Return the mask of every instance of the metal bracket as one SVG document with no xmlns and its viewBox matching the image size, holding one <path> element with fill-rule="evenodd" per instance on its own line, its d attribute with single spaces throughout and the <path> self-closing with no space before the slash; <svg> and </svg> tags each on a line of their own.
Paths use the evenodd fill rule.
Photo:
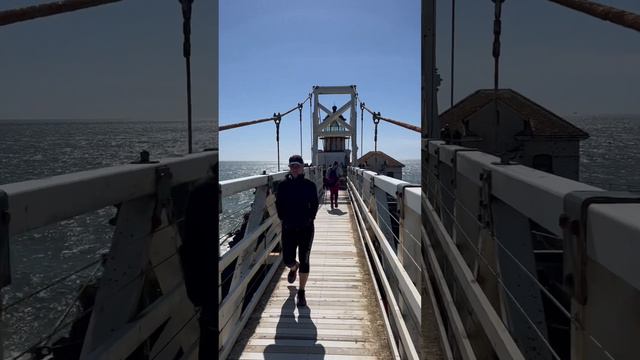
<svg viewBox="0 0 640 360">
<path fill-rule="evenodd" d="M 9 230 L 10 216 L 8 202 L 8 194 L 0 189 L 0 289 L 10 284 L 11 280 L 10 254 L 9 247 Z"/>
<path fill-rule="evenodd" d="M 275 193 L 276 191 L 272 175 L 268 175 L 267 178 L 267 185 L 268 191 L 267 195 L 269 195 L 271 193 Z"/>
<path fill-rule="evenodd" d="M 479 176 L 482 183 L 482 187 L 480 189 L 480 201 L 479 206 L 480 210 L 478 216 L 478 221 L 481 222 L 484 228 L 491 228 L 491 224 L 492 220 L 491 211 L 491 170 L 483 169 Z"/>
<path fill-rule="evenodd" d="M 171 202 L 172 174 L 170 168 L 167 166 L 161 166 L 156 168 L 156 203 L 152 223 L 152 228 L 155 229 L 161 224 L 161 215 L 162 209 L 166 209 L 169 220 L 171 222 L 172 215 Z"/>
<path fill-rule="evenodd" d="M 381 113 L 379 112 L 372 114 L 372 118 L 375 125 L 379 124 L 381 116 Z"/>
<path fill-rule="evenodd" d="M 451 184 L 455 187 L 457 184 L 457 156 L 458 152 L 478 151 L 478 149 L 474 148 L 463 148 L 459 149 L 454 149 L 453 157 L 451 163 L 452 161 L 453 167 L 453 179 L 451 180 Z"/>
<path fill-rule="evenodd" d="M 376 174 L 376 176 L 372 176 L 370 180 L 369 193 L 370 195 L 375 197 L 375 180 L 377 176 Z"/>
<path fill-rule="evenodd" d="M 439 172 L 440 166 L 440 149 L 438 148 L 437 147 L 434 151 L 434 157 L 435 163 L 433 167 L 433 174 L 438 180 L 440 177 L 440 170 Z"/>
<path fill-rule="evenodd" d="M 222 190 L 221 185 L 218 181 L 218 214 L 222 214 L 222 200 L 223 196 L 222 195 Z"/>
<path fill-rule="evenodd" d="M 587 301 L 587 282 L 586 275 L 587 253 L 587 239 L 588 207 L 593 204 L 609 204 L 640 203 L 640 195 L 629 192 L 617 191 L 573 191 L 564 196 L 564 214 L 560 215 L 559 224 L 564 231 L 564 244 L 565 248 L 564 255 L 565 257 L 564 262 L 569 265 L 564 277 L 565 286 L 567 290 L 581 305 L 585 305 Z M 571 249 L 575 251 L 567 251 Z"/>
<path fill-rule="evenodd" d="M 408 188 L 412 188 L 421 187 L 421 185 L 417 184 L 407 183 L 403 183 L 397 185 L 396 195 L 398 203 L 397 210 L 401 219 L 404 219 L 405 212 L 404 209 L 404 197 L 405 189 Z"/>
</svg>

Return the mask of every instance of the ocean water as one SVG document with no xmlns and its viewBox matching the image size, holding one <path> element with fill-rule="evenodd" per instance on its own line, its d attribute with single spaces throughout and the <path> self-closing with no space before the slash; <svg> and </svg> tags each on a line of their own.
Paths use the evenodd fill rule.
<svg viewBox="0 0 640 360">
<path fill-rule="evenodd" d="M 187 152 L 186 124 L 182 122 L 163 122 L 36 120 L 1 120 L 0 125 L 0 184 L 10 183 L 47 177 L 66 173 L 124 164 L 138 159 L 140 150 L 149 150 L 152 159 L 181 155 Z M 109 207 L 14 237 L 10 241 L 12 284 L 1 292 L 4 306 L 22 298 L 45 285 L 90 263 L 108 251 L 114 228 L 108 224 L 108 220 L 115 215 L 115 208 Z M 4 324 L 3 338 L 7 357 L 21 351 L 52 331 L 57 320 L 72 302 L 78 289 L 91 277 L 92 267 L 3 312 Z M 217 146 L 217 137 L 213 131 L 213 123 L 193 122 L 194 151 Z"/>
<path fill-rule="evenodd" d="M 227 234 L 237 229 L 242 223 L 242 219 L 236 215 L 248 210 L 253 198 L 253 194 L 250 190 L 241 193 L 225 198 L 222 205 L 223 211 L 220 218 L 220 230 L 221 234 Z M 266 171 L 266 173 L 276 173 L 278 170 L 277 161 L 221 161 L 219 169 L 220 180 L 225 180 L 250 176 L 259 175 Z M 403 180 L 412 183 L 420 183 L 420 159 L 415 159 L 411 160 L 398 160 L 406 166 L 403 169 Z M 282 172 L 287 167 L 281 162 L 280 168 Z"/>
<path fill-rule="evenodd" d="M 590 138 L 581 142 L 580 175 L 580 181 L 609 190 L 623 190 L 640 192 L 640 142 L 640 116 L 636 115 L 626 116 L 595 116 L 571 118 L 567 119 L 590 134 Z"/>
<path fill-rule="evenodd" d="M 153 159 L 186 153 L 186 125 L 180 122 L 74 121 L 57 120 L 27 121 L 6 121 L 0 121 L 0 184 L 16 182 L 126 163 L 137 159 L 139 151 L 147 149 Z M 10 242 L 13 284 L 2 291 L 3 304 L 8 304 L 85 265 L 108 251 L 113 229 L 107 222 L 115 213 L 115 209 L 110 207 L 12 238 Z M 569 119 L 592 136 L 581 145 L 581 177 L 583 181 L 608 189 L 640 191 L 640 116 L 594 117 Z M 90 278 L 91 268 L 8 310 L 3 314 L 5 325 L 3 336 L 7 353 L 15 354 L 51 331 L 58 318 L 72 301 L 78 288 Z M 270 173 L 276 172 L 277 162 L 224 162 L 220 163 L 220 180 L 261 174 L 265 170 Z M 248 209 L 252 196 L 251 191 L 223 200 L 223 213 L 221 217 L 221 234 L 239 227 L 239 214 Z M 212 124 L 203 122 L 194 122 L 194 149 L 198 150 L 218 146 Z M 420 182 L 420 160 L 399 160 L 405 164 L 404 180 L 416 183 Z"/>
</svg>

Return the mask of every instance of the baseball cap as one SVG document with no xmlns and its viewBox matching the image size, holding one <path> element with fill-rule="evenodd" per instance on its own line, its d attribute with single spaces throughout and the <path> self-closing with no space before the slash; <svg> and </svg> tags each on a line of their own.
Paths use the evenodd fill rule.
<svg viewBox="0 0 640 360">
<path fill-rule="evenodd" d="M 304 166 L 304 162 L 302 157 L 299 155 L 294 155 L 289 158 L 289 166 L 296 164 L 303 166 Z"/>
</svg>

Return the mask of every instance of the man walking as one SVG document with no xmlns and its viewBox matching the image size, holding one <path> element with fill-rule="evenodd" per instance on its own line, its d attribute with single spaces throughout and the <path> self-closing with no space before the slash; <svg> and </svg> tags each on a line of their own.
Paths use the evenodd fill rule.
<svg viewBox="0 0 640 360">
<path fill-rule="evenodd" d="M 298 270 L 300 273 L 299 286 L 297 294 L 297 306 L 306 306 L 305 287 L 309 274 L 309 257 L 314 234 L 314 221 L 318 208 L 318 194 L 316 186 L 312 181 L 304 178 L 304 163 L 301 155 L 294 155 L 289 158 L 290 173 L 286 177 L 284 181 L 279 184 L 276 196 L 276 204 L 277 212 L 282 224 L 282 243 L 284 263 L 290 270 L 288 276 L 288 283 L 294 283 Z M 296 249 L 298 249 L 298 261 L 296 261 Z"/>
</svg>

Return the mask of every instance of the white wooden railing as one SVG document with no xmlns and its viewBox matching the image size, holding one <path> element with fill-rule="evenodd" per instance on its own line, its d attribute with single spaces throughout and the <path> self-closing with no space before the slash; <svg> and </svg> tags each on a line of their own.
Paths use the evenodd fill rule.
<svg viewBox="0 0 640 360">
<path fill-rule="evenodd" d="M 420 186 L 358 168 L 348 168 L 348 181 L 349 191 L 356 214 L 357 222 L 371 267 L 375 274 L 377 288 L 385 305 L 384 314 L 385 320 L 388 324 L 389 337 L 402 359 L 419 359 L 421 308 L 420 289 L 421 285 L 420 242 Z"/>
<path fill-rule="evenodd" d="M 435 140 L 423 140 L 423 186 L 422 209 L 424 216 L 423 240 L 424 276 L 429 279 L 428 295 L 433 301 L 429 305 L 438 312 L 446 341 L 450 346 L 449 357 L 459 359 L 493 358 L 510 359 L 632 359 L 640 353 L 640 327 L 634 314 L 640 306 L 640 264 L 632 254 L 640 254 L 640 195 L 609 192 L 589 185 L 516 164 L 501 164 L 499 158 L 485 153 Z M 539 278 L 536 256 L 556 256 L 559 288 L 550 288 L 550 281 Z M 547 313 L 556 312 L 568 328 L 566 341 L 551 341 Z M 534 245 L 541 236 L 556 245 L 555 249 L 538 249 Z"/>
<path fill-rule="evenodd" d="M 81 359 L 124 359 L 141 348 L 149 358 L 174 358 L 180 351 L 185 359 L 193 358 L 197 354 L 198 336 L 197 312 L 187 298 L 177 249 L 181 242 L 179 229 L 187 194 L 192 183 L 213 175 L 217 168 L 217 150 L 149 163 L 131 164 L 86 171 L 0 186 L 0 288 L 10 284 L 12 269 L 9 262 L 9 252 L 13 236 L 76 216 L 114 205 L 119 207 L 110 249 L 103 262 L 103 269 L 93 306 L 84 312 L 91 317 L 83 340 L 81 354 Z"/>
</svg>

